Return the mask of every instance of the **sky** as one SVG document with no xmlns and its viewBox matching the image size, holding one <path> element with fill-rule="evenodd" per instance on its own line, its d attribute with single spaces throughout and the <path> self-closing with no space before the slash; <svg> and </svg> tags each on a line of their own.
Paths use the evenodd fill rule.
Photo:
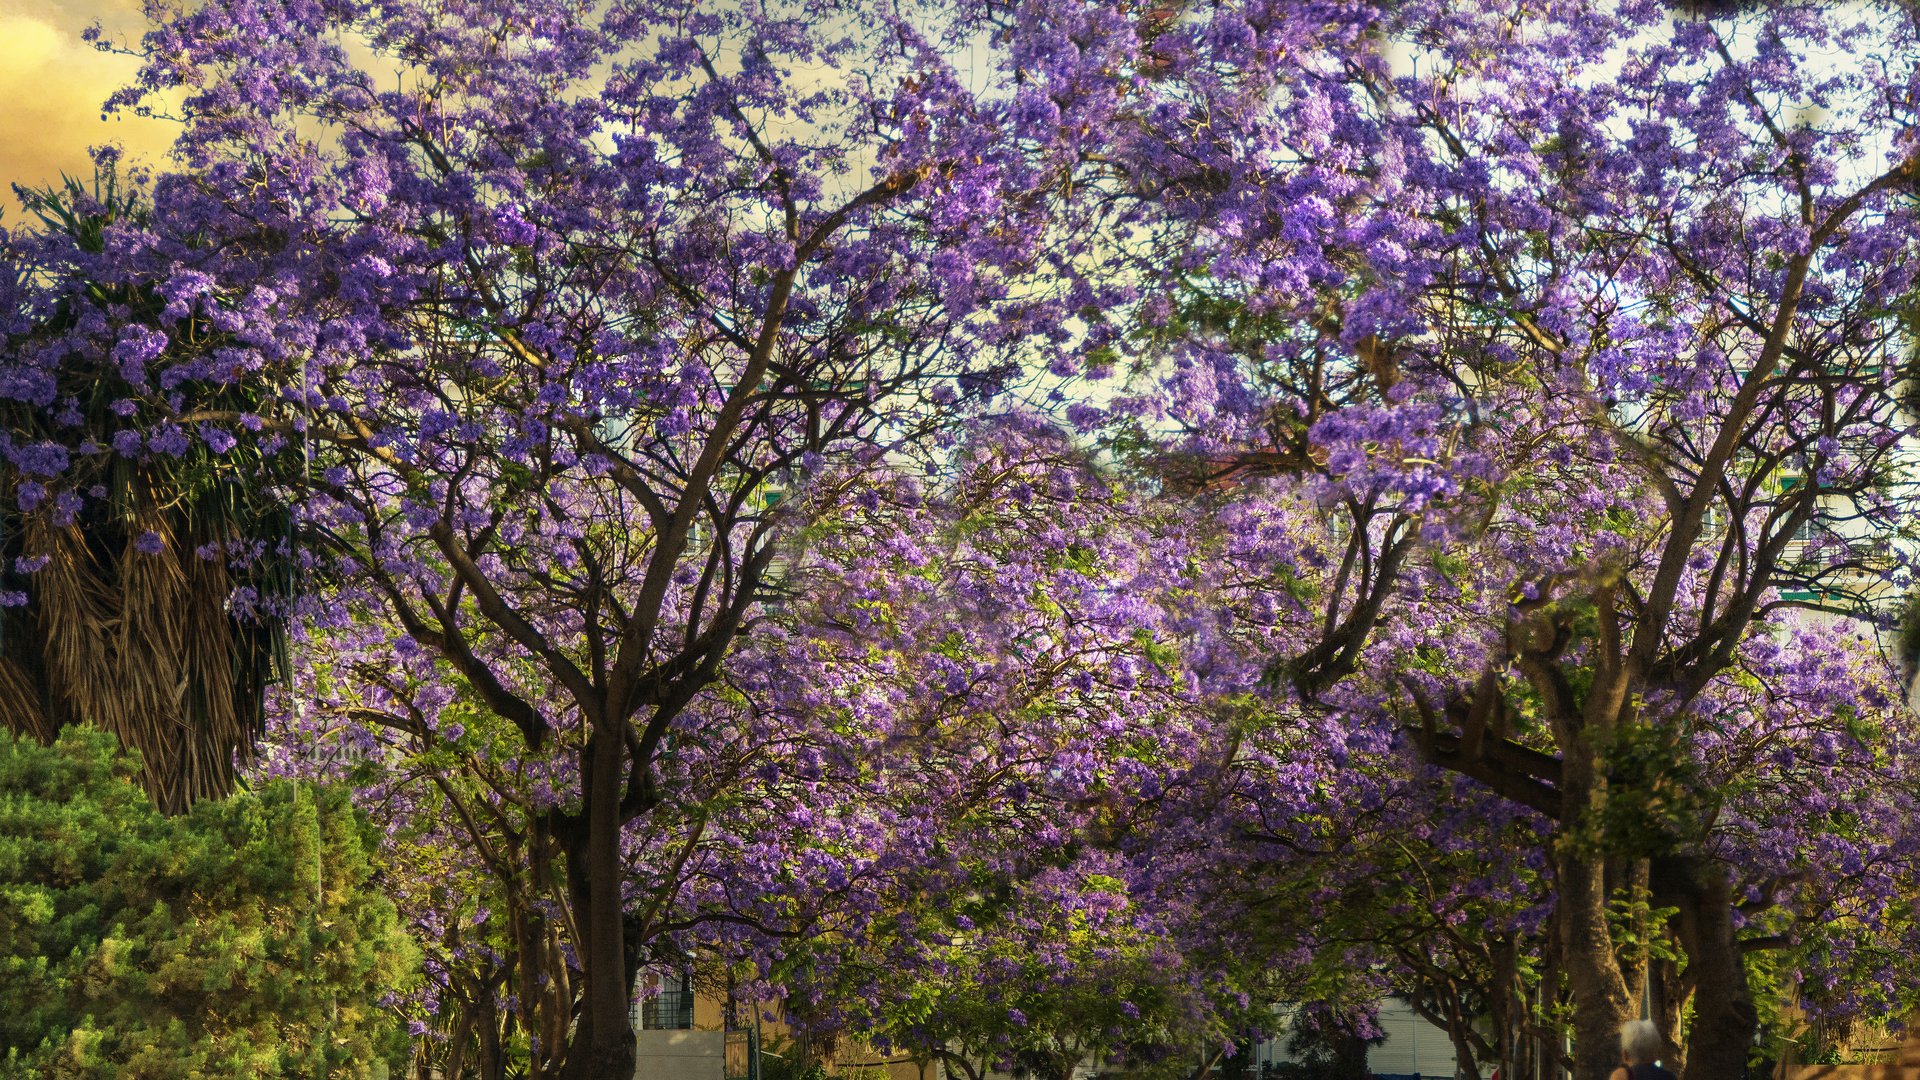
<svg viewBox="0 0 1920 1080">
<path fill-rule="evenodd" d="M 143 26 L 138 0 L 0 0 L 0 192 L 19 182 L 36 187 L 57 181 L 62 171 L 86 177 L 91 175 L 88 146 L 116 142 L 133 158 L 158 163 L 172 138 L 174 127 L 166 122 L 127 117 L 102 122 L 99 106 L 110 93 L 131 81 L 135 63 L 129 58 L 101 54 L 81 39 L 81 32 L 96 21 L 118 40 L 136 39 Z M 0 197 L 0 222 L 14 219 L 18 206 L 10 194 Z"/>
</svg>

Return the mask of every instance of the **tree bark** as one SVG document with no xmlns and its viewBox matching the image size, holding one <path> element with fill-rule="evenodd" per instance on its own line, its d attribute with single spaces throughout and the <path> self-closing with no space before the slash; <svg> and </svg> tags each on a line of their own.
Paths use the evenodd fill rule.
<svg viewBox="0 0 1920 1080">
<path fill-rule="evenodd" d="M 1663 1065 L 1676 1075 L 1684 1074 L 1687 1060 L 1686 1043 L 1681 1027 L 1682 1016 L 1691 993 L 1690 982 L 1679 972 L 1677 962 L 1661 959 L 1654 964 L 1651 987 L 1653 995 L 1651 1013 L 1654 1023 L 1660 1028 L 1665 1046 L 1662 1059 Z"/>
<path fill-rule="evenodd" d="M 1549 1063 L 1557 1060 L 1564 1054 L 1565 1040 L 1550 1039 L 1548 1021 L 1561 999 L 1565 980 L 1560 958 L 1562 950 L 1559 915 L 1557 909 L 1549 917 L 1547 940 L 1543 948 L 1541 975 L 1526 1017 L 1532 1031 L 1527 1040 L 1530 1069 L 1524 1076 L 1529 1080 L 1544 1080 L 1558 1073 L 1551 1071 Z"/>
<path fill-rule="evenodd" d="M 448 1041 L 448 1054 L 443 1068 L 444 1074 L 450 1080 L 461 1080 L 464 1074 L 469 1032 L 472 1024 L 472 1005 L 468 1003 L 461 1006 L 459 1013 L 459 1018 Z M 427 1046 L 433 1045 L 428 1041 Z"/>
<path fill-rule="evenodd" d="M 1636 1016 L 1651 1015 L 1647 997 L 1650 987 L 1652 961 L 1649 943 L 1653 930 L 1644 905 L 1649 901 L 1649 860 L 1638 857 L 1631 857 L 1621 861 L 1621 865 L 1609 867 L 1607 895 L 1612 896 L 1624 891 L 1633 909 L 1631 932 L 1634 946 L 1622 955 L 1617 952 L 1622 978 L 1627 990 L 1629 1011 Z"/>
<path fill-rule="evenodd" d="M 501 1012 L 492 987 L 487 988 L 486 1011 L 479 1029 L 479 1054 L 476 1066 L 477 1080 L 505 1080 L 505 1061 L 501 1046 L 500 1033 Z"/>
<path fill-rule="evenodd" d="M 1502 1077 L 1514 1077 L 1516 1069 L 1516 1051 L 1517 1045 L 1514 1002 L 1520 990 L 1516 973 L 1514 940 L 1509 935 L 1498 939 L 1492 944 L 1491 951 L 1494 962 L 1488 1004 L 1490 1027 L 1495 1039 L 1495 1063 Z"/>
<path fill-rule="evenodd" d="M 1564 965 L 1574 1003 L 1574 1080 L 1605 1080 L 1620 1063 L 1618 1029 L 1633 1017 L 1630 998 L 1613 954 L 1612 941 L 1606 922 L 1606 902 L 1600 866 L 1577 855 L 1558 858 Z"/>
<path fill-rule="evenodd" d="M 1477 1060 L 1471 1047 L 1463 1038 L 1454 1037 L 1452 1041 L 1456 1059 L 1456 1067 L 1463 1076 L 1480 1076 L 1480 1064 Z"/>
<path fill-rule="evenodd" d="M 1578 828 L 1583 817 L 1596 811 L 1605 798 L 1605 789 L 1584 746 L 1576 739 L 1563 755 L 1563 775 L 1570 820 L 1562 826 L 1555 859 L 1558 927 L 1560 934 L 1561 962 L 1574 1003 L 1574 1080 L 1606 1080 L 1620 1062 L 1618 1029 L 1634 1017 L 1633 1000 L 1622 974 L 1607 918 L 1607 886 L 1604 859 L 1580 849 L 1565 833 Z"/>
<path fill-rule="evenodd" d="M 568 877 L 581 937 L 580 954 L 584 987 L 582 1006 L 568 1058 L 565 1080 L 631 1080 L 635 1065 L 635 1046 L 631 1022 L 624 906 L 621 893 L 622 870 L 620 806 L 624 773 L 624 743 L 615 724 L 595 723 L 587 743 L 584 791 L 584 828 L 576 829 L 568 844 Z"/>
<path fill-rule="evenodd" d="M 1752 1000 L 1733 916 L 1732 884 L 1726 869 L 1699 859 L 1686 859 L 1680 868 L 1683 873 L 1679 922 L 1695 989 L 1693 1018 L 1682 1080 L 1730 1080 L 1744 1075 L 1758 1025 L 1757 1010 Z"/>
</svg>

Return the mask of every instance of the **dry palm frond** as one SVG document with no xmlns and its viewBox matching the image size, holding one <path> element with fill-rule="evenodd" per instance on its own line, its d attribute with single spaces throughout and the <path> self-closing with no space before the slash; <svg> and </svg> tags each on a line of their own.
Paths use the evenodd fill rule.
<svg viewBox="0 0 1920 1080">
<path fill-rule="evenodd" d="M 125 523 L 120 544 L 91 543 L 79 525 L 56 526 L 43 514 L 26 518 L 21 547 L 46 564 L 30 578 L 38 655 L 0 658 L 0 725 L 45 739 L 69 721 L 89 722 L 114 733 L 125 745 L 142 753 L 147 788 L 160 808 L 177 813 L 198 799 L 223 795 L 234 786 L 236 757 L 249 758 L 260 733 L 259 699 L 273 673 L 272 627 L 243 626 L 228 608 L 236 584 L 225 562 L 198 556 L 148 492 L 143 494 Z M 28 651 L 17 639 L 8 646 L 15 655 Z"/>
<path fill-rule="evenodd" d="M 179 565 L 179 550 L 167 521 L 145 500 L 134 516 L 117 568 L 120 616 L 117 639 L 118 674 L 123 681 L 121 707 L 127 729 L 120 736 L 147 756 L 150 786 L 163 810 L 183 809 L 189 800 L 183 765 L 191 739 L 183 710 L 187 688 L 182 662 L 186 651 L 185 617 L 187 598 L 186 579 Z M 139 548 L 142 539 L 159 549 L 150 553 Z"/>
<path fill-rule="evenodd" d="M 250 760 L 259 732 L 254 714 L 242 711 L 243 694 L 251 696 L 252 690 L 238 677 L 242 669 L 235 652 L 243 646 L 227 606 L 235 585 L 223 562 L 187 556 L 182 667 L 188 692 L 182 708 L 187 730 L 187 756 L 183 764 L 192 798 L 227 791 L 233 785 L 235 753 Z"/>
<path fill-rule="evenodd" d="M 44 742 L 49 742 L 58 734 L 48 710 L 44 693 L 25 669 L 11 658 L 0 658 L 0 726 L 10 731 L 27 735 Z"/>
<path fill-rule="evenodd" d="M 117 673 L 118 599 L 108 579 L 103 578 L 78 528 L 53 526 L 44 515 L 34 515 L 26 521 L 24 545 L 28 555 L 46 563 L 31 579 L 34 612 L 39 633 L 41 660 L 56 695 L 67 708 L 62 711 L 119 733 L 125 731 L 122 685 Z"/>
</svg>

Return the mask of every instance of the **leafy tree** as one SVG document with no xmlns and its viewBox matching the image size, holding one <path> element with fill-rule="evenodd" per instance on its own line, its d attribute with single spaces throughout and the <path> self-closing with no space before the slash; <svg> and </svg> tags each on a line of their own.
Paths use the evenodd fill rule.
<svg viewBox="0 0 1920 1080">
<path fill-rule="evenodd" d="M 1300 1008 L 1292 1018 L 1283 1042 L 1295 1061 L 1279 1065 L 1274 1074 L 1277 1080 L 1365 1080 L 1373 1075 L 1366 1064 L 1369 1047 L 1384 1041 L 1370 1017 L 1351 1017 L 1315 1004 Z"/>
<path fill-rule="evenodd" d="M 416 953 L 374 885 L 373 837 L 342 791 L 276 781 L 255 792 L 200 802 L 182 816 L 162 817 L 137 785 L 138 760 L 119 751 L 111 734 L 76 726 L 63 731 L 51 747 L 14 735 L 0 739 L 0 1045 L 5 1047 L 0 1076 L 114 1078 L 379 1076 L 404 1057 L 406 1031 L 382 999 L 406 987 Z"/>
<path fill-rule="evenodd" d="M 955 899 L 938 960 L 916 969 L 921 976 L 878 1033 L 917 1054 L 936 1057 L 967 1077 L 983 1077 L 989 1069 L 1022 1068 L 1045 1080 L 1064 1080 L 1082 1065 L 1146 1074 L 1170 1069 L 1182 1077 L 1193 1070 L 1187 1052 L 1225 1038 L 1201 981 L 1155 918 L 1128 903 L 1125 884 L 1117 878 L 1084 872 L 1044 874 L 1003 891 Z"/>
<path fill-rule="evenodd" d="M 1113 876 L 1113 850 L 1149 842 L 1132 818 L 1142 796 L 1176 786 L 1214 730 L 1180 658 L 1171 611 L 1153 602 L 1189 577 L 1177 522 L 1122 494 L 1058 433 L 1027 419 L 984 428 L 955 453 L 945 476 L 863 466 L 821 476 L 794 500 L 812 523 L 784 578 L 794 597 L 732 652 L 716 686 L 689 705 L 661 767 L 682 797 L 625 838 L 627 889 L 648 923 L 637 943 L 651 963 L 717 962 L 742 999 L 781 994 L 787 1017 L 811 1040 L 858 1033 L 937 1056 L 943 1045 L 926 1023 L 903 1021 L 890 995 L 953 985 L 952 892 L 1025 896 L 1035 874 L 1053 874 L 1049 905 L 1124 906 L 1133 948 L 1155 948 L 1159 974 L 1131 1017 L 1115 1011 L 1094 970 L 1061 960 L 1051 977 L 1112 1015 L 1074 1038 L 1148 1061 L 1222 1032 L 1215 1006 L 1232 993 L 1198 979 L 1183 950 L 1215 937 L 1148 873 Z M 489 1062 L 522 1062 L 531 1075 L 551 1075 L 579 989 L 563 958 L 576 939 L 552 856 L 529 848 L 539 811 L 570 791 L 569 762 L 517 754 L 512 731 L 429 652 L 397 642 L 374 605 L 324 631 L 300 654 L 309 698 L 279 717 L 270 768 L 305 769 L 335 753 L 404 869 L 389 880 L 428 949 L 435 1025 L 447 1041 L 434 1060 L 493 1076 Z M 1083 960 L 1094 946 L 1064 915 L 1025 922 L 1028 903 L 985 900 L 971 914 L 1003 950 L 1071 948 Z M 940 1027 L 974 1047 L 1008 1021 L 952 1002 Z M 1020 981 L 996 968 L 1001 987 Z"/>
<path fill-rule="evenodd" d="M 370 631 L 409 684 L 355 687 L 434 763 L 446 702 L 482 705 L 497 722 L 451 766 L 502 766 L 502 815 L 465 835 L 524 836 L 574 930 L 547 973 L 580 987 L 561 1074 L 624 1073 L 633 978 L 655 949 L 701 932 L 774 970 L 781 933 L 858 943 L 935 891 L 907 844 L 962 822 L 996 825 L 948 863 L 1011 883 L 1078 866 L 1114 880 L 1189 957 L 1242 940 L 1302 944 L 1333 909 L 1382 867 L 1395 877 L 1356 917 L 1377 952 L 1332 950 L 1346 967 L 1395 962 L 1421 1006 L 1454 1014 L 1522 965 L 1466 942 L 1422 972 L 1395 935 L 1473 917 L 1522 938 L 1571 1008 L 1580 1080 L 1611 1069 L 1613 1030 L 1656 985 L 1663 1017 L 1687 1012 L 1687 1074 L 1718 1079 L 1741 1068 L 1756 1019 L 1745 956 L 1818 939 L 1824 921 L 1900 934 L 1888 911 L 1913 877 L 1912 734 L 1867 646 L 1795 620 L 1860 613 L 1903 580 L 1901 319 L 1916 285 L 1916 26 L 1907 7 L 1783 4 L 1676 14 L 1655 1 L 1287 3 L 577 4 L 553 0 L 156 1 L 139 83 L 117 105 L 180 95 L 179 171 L 158 180 L 148 227 L 111 233 L 93 280 L 165 299 L 154 329 L 60 275 L 22 310 L 77 314 L 9 355 L 9 394 L 75 429 L 32 379 L 76 362 L 150 365 L 137 460 L 231 439 L 312 437 L 322 456 L 302 509 L 340 540 Z M 912 484 L 858 490 L 862 474 L 956 472 L 954 425 L 975 425 L 1010 386 L 1118 366 L 1138 361 L 1129 395 L 1033 395 L 1162 469 L 1133 492 L 1184 512 L 1183 529 L 1147 535 L 1093 512 L 1113 491 L 1046 499 L 1058 474 L 1018 478 L 992 516 L 1030 528 L 1032 544 L 970 544 L 967 515 L 856 512 L 912 505 Z M 170 387 L 264 383 L 281 389 L 246 409 L 191 409 Z M 57 500 L 98 498 L 65 466 L 36 481 Z M 1220 919 L 1177 918 L 1181 884 L 1198 883 Z M 192 350 L 201 319 L 236 335 L 233 349 Z M 983 90 L 949 56 L 978 44 L 988 57 Z M 1020 475 L 1020 455 L 985 459 L 987 476 Z"/>
</svg>

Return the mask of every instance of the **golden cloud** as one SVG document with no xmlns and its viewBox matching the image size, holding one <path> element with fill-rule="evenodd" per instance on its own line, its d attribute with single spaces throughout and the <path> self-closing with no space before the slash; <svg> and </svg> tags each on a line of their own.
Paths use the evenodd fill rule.
<svg viewBox="0 0 1920 1080">
<path fill-rule="evenodd" d="M 129 116 L 101 119 L 101 102 L 133 78 L 136 63 L 128 57 L 100 53 L 81 38 L 82 30 L 98 21 L 116 40 L 137 37 L 141 27 L 136 0 L 96 0 L 64 3 L 57 0 L 0 0 L 0 186 L 20 183 L 36 187 L 56 182 L 62 173 L 90 176 L 89 146 L 120 144 L 131 159 L 160 163 L 175 134 L 174 124 Z"/>
</svg>

